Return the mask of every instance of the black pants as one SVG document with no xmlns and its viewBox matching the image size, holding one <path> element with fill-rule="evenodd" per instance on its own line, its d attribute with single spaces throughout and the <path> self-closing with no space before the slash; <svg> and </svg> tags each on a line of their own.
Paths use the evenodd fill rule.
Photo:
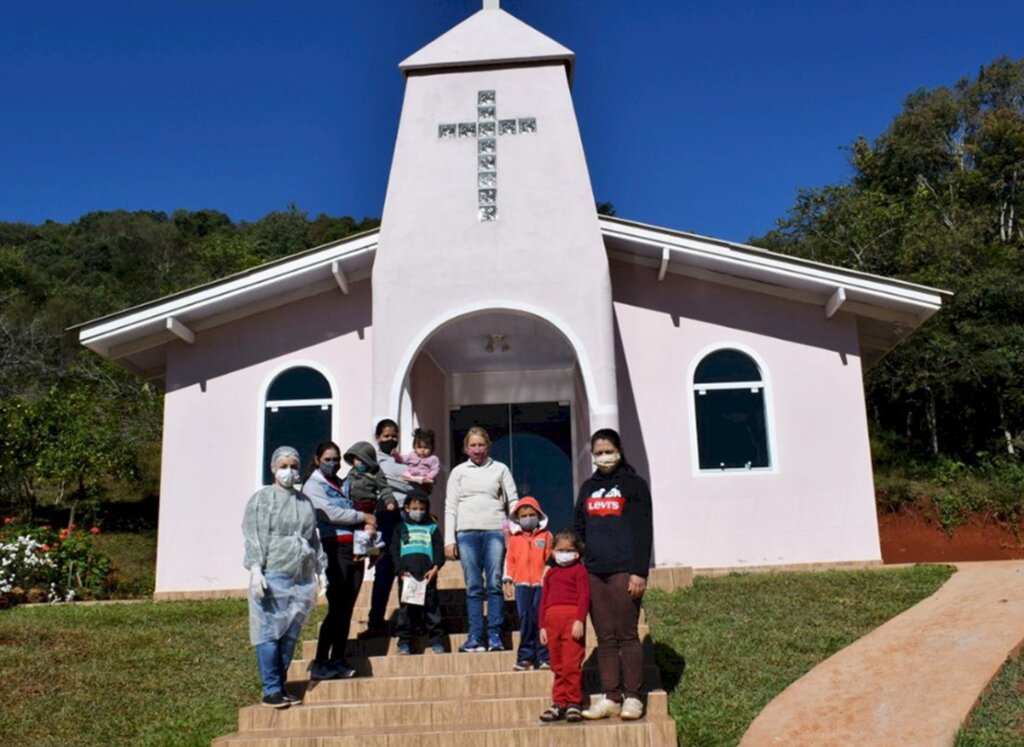
<svg viewBox="0 0 1024 747">
<path fill-rule="evenodd" d="M 424 605 L 400 604 L 396 617 L 395 633 L 400 643 L 409 643 L 415 630 L 422 625 L 425 629 L 430 645 L 443 644 L 445 637 L 440 605 L 440 599 L 436 581 L 432 581 L 427 587 Z M 401 578 L 399 584 L 399 594 L 401 594 Z"/>
<path fill-rule="evenodd" d="M 381 555 L 374 567 L 374 577 L 368 623 L 370 628 L 379 628 L 384 626 L 388 601 L 395 578 L 395 568 L 389 550 L 394 529 L 401 519 L 400 510 L 376 512 L 377 526 L 385 545 Z"/>
<path fill-rule="evenodd" d="M 364 563 L 353 561 L 352 544 L 328 542 L 323 546 L 328 558 L 326 595 L 328 602 L 328 612 L 320 627 L 316 655 L 316 661 L 338 660 L 343 662 L 354 608 L 364 576 Z"/>
</svg>

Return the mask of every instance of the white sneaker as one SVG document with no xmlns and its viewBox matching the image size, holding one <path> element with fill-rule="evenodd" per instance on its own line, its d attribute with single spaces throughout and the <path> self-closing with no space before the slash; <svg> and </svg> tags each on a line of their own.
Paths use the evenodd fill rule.
<svg viewBox="0 0 1024 747">
<path fill-rule="evenodd" d="M 592 701 L 590 707 L 582 712 L 583 718 L 590 720 L 597 720 L 619 715 L 622 708 L 620 704 L 607 698 L 602 694 Z"/>
<path fill-rule="evenodd" d="M 620 718 L 624 720 L 636 720 L 642 718 L 643 714 L 643 704 L 638 698 L 626 698 L 621 707 Z"/>
</svg>

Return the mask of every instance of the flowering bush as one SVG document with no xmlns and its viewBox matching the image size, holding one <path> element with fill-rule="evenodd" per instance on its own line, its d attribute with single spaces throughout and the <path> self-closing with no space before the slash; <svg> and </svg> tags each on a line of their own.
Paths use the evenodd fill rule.
<svg viewBox="0 0 1024 747">
<path fill-rule="evenodd" d="M 91 536 L 100 532 L 96 526 L 86 532 L 78 531 L 75 525 L 56 531 L 51 527 L 28 527 L 6 519 L 0 531 L 0 609 L 24 602 L 48 602 L 71 601 L 77 598 L 96 598 L 106 592 L 111 574 L 111 561 L 92 547 Z"/>
</svg>

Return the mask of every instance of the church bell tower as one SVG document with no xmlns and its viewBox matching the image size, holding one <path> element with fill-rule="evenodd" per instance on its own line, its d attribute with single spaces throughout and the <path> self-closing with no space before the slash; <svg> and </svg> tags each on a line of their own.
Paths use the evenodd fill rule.
<svg viewBox="0 0 1024 747">
<path fill-rule="evenodd" d="M 374 413 L 379 417 L 396 417 L 411 362 L 432 334 L 454 320 L 480 313 L 504 312 L 541 318 L 558 329 L 574 350 L 584 386 L 590 427 L 618 426 L 611 288 L 608 263 L 571 96 L 574 53 L 502 10 L 492 0 L 479 11 L 401 63 L 406 86 L 373 274 Z"/>
</svg>

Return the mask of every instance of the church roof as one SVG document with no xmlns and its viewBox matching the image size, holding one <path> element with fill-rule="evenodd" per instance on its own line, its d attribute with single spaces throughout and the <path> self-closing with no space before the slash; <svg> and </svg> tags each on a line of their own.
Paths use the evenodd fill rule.
<svg viewBox="0 0 1024 747">
<path fill-rule="evenodd" d="M 570 79 L 575 58 L 572 51 L 504 11 L 496 8 L 480 10 L 400 63 L 399 67 L 404 74 L 442 68 L 494 66 L 542 62 L 561 62 L 566 65 Z"/>
<path fill-rule="evenodd" d="M 598 218 L 609 258 L 651 268 L 652 284 L 673 273 L 818 306 L 828 319 L 841 310 L 856 315 L 864 368 L 873 364 L 940 308 L 946 291 L 806 260 L 746 245 L 602 215 Z M 370 278 L 380 230 L 376 229 L 321 246 L 73 327 L 84 345 L 148 379 L 163 379 L 166 344 L 181 340 L 191 342 L 204 330 L 333 289 L 348 294 L 350 284 Z"/>
<path fill-rule="evenodd" d="M 602 215 L 599 220 L 609 258 L 652 267 L 659 282 L 670 272 L 822 307 L 824 316 L 829 319 L 840 310 L 855 314 L 864 369 L 874 364 L 918 326 L 938 311 L 949 292 L 917 284 L 817 262 L 752 246 Z"/>
</svg>

